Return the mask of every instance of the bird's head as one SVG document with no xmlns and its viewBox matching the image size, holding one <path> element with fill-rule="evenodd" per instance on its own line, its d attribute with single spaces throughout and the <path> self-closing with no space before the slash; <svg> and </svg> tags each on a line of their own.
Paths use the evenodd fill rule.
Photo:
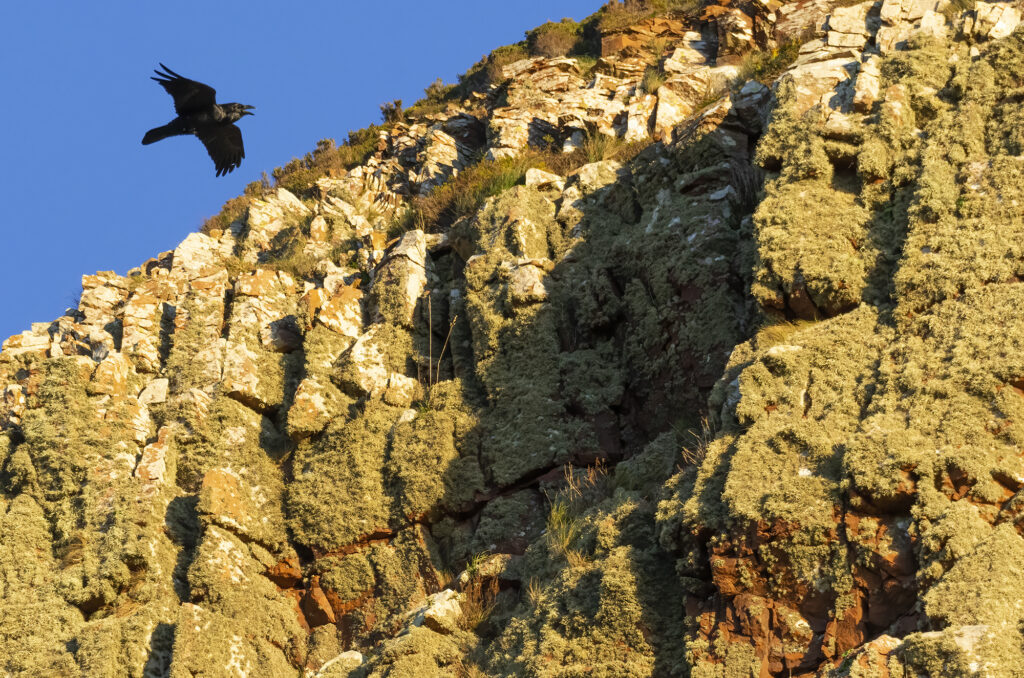
<svg viewBox="0 0 1024 678">
<path fill-rule="evenodd" d="M 255 107 L 238 103 L 230 103 L 222 105 L 231 121 L 236 121 L 247 115 L 255 115 L 250 111 Z"/>
</svg>

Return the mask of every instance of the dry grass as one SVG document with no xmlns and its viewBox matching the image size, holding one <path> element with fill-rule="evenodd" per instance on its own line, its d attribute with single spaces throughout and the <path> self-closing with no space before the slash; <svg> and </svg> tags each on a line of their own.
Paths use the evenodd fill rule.
<svg viewBox="0 0 1024 678">
<path fill-rule="evenodd" d="M 373 125 L 367 128 L 349 133 L 349 139 L 339 147 L 333 139 L 321 139 L 315 149 L 300 159 L 294 159 L 283 167 L 276 168 L 272 173 L 275 183 L 300 196 L 311 189 L 317 179 L 364 163 L 377 148 L 378 134 L 382 127 Z"/>
<path fill-rule="evenodd" d="M 495 161 L 485 159 L 468 168 L 444 184 L 436 188 L 427 196 L 414 198 L 410 225 L 428 232 L 440 232 L 461 217 L 477 211 L 487 197 L 498 194 L 520 182 L 528 169 L 541 164 L 537 154 L 528 152 L 519 156 Z"/>
<path fill-rule="evenodd" d="M 566 556 L 572 549 L 572 545 L 580 534 L 581 528 L 578 520 L 571 510 L 570 502 L 563 499 L 557 499 L 551 504 L 546 527 L 546 537 L 550 550 L 559 555 Z"/>
<path fill-rule="evenodd" d="M 685 463 L 694 466 L 700 466 L 706 458 L 710 443 L 714 440 L 715 434 L 713 429 L 707 417 L 701 417 L 700 431 L 689 430 L 686 435 L 691 439 L 691 443 L 682 447 L 682 456 Z"/>
<path fill-rule="evenodd" d="M 660 67 L 650 66 L 646 69 L 640 84 L 641 90 L 649 94 L 653 94 L 667 81 L 667 75 Z"/>
<path fill-rule="evenodd" d="M 488 619 L 496 606 L 496 602 L 499 591 L 499 583 L 496 577 L 484 578 L 474 574 L 462 589 L 462 597 L 460 603 L 462 614 L 459 620 L 460 627 L 468 631 L 474 631 Z"/>
<path fill-rule="evenodd" d="M 756 335 L 756 345 L 759 350 L 763 350 L 773 346 L 785 343 L 795 333 L 800 330 L 812 325 L 818 321 L 808 320 L 797 320 L 793 321 L 782 320 L 766 325 L 760 329 Z"/>
<path fill-rule="evenodd" d="M 537 608 L 542 598 L 543 590 L 537 579 L 531 577 L 526 587 L 525 591 L 526 599 L 532 608 Z"/>
</svg>

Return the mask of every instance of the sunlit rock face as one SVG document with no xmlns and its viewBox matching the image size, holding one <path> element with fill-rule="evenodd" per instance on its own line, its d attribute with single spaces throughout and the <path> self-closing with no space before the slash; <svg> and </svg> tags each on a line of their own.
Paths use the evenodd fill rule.
<svg viewBox="0 0 1024 678">
<path fill-rule="evenodd" d="M 235 201 L 201 231 L 122 276 L 108 271 L 86 276 L 76 308 L 4 341 L 0 353 L 0 674 L 118 676 L 756 676 L 1015 675 L 1022 657 L 1024 345 L 1020 317 L 1024 227 L 1023 37 L 1019 6 L 980 2 L 966 12 L 944 2 L 770 2 L 712 5 L 660 16 L 631 4 L 605 6 L 568 54 L 485 61 L 489 78 L 423 101 L 340 150 L 325 144 Z"/>
</svg>

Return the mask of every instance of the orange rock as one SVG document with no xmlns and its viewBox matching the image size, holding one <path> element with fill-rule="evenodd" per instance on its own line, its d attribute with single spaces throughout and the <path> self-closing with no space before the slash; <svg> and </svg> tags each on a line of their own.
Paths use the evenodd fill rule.
<svg viewBox="0 0 1024 678">
<path fill-rule="evenodd" d="M 279 587 L 283 589 L 288 589 L 292 588 L 302 580 L 302 573 L 297 556 L 291 556 L 279 562 L 272 567 L 268 568 L 264 574 Z"/>
<path fill-rule="evenodd" d="M 336 617 L 327 598 L 319 584 L 319 575 L 313 577 L 301 603 L 301 609 L 309 626 L 313 628 L 330 623 L 335 623 Z"/>
</svg>

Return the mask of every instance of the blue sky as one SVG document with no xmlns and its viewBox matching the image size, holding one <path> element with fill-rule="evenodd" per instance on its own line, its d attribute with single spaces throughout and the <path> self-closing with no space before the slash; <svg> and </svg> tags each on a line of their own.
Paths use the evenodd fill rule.
<svg viewBox="0 0 1024 678">
<path fill-rule="evenodd" d="M 108 269 L 121 274 L 152 256 L 172 248 L 250 182 L 312 149 L 319 138 L 345 139 L 348 131 L 380 120 L 379 104 L 399 97 L 410 105 L 437 76 L 451 82 L 490 49 L 522 39 L 523 32 L 547 20 L 580 19 L 598 9 L 602 0 L 532 0 L 420 2 L 254 2 L 181 0 L 171 3 L 113 1 L 97 3 L 40 1 L 0 2 L 0 84 L 3 88 L 0 128 L 0 339 L 61 315 L 80 291 L 80 275 Z M 149 77 L 158 62 L 217 89 L 218 101 L 254 104 L 256 115 L 241 121 L 247 156 L 240 169 L 218 179 L 211 161 L 195 137 L 176 137 L 145 147 L 139 144 L 145 131 L 173 118 L 172 99 Z"/>
</svg>

